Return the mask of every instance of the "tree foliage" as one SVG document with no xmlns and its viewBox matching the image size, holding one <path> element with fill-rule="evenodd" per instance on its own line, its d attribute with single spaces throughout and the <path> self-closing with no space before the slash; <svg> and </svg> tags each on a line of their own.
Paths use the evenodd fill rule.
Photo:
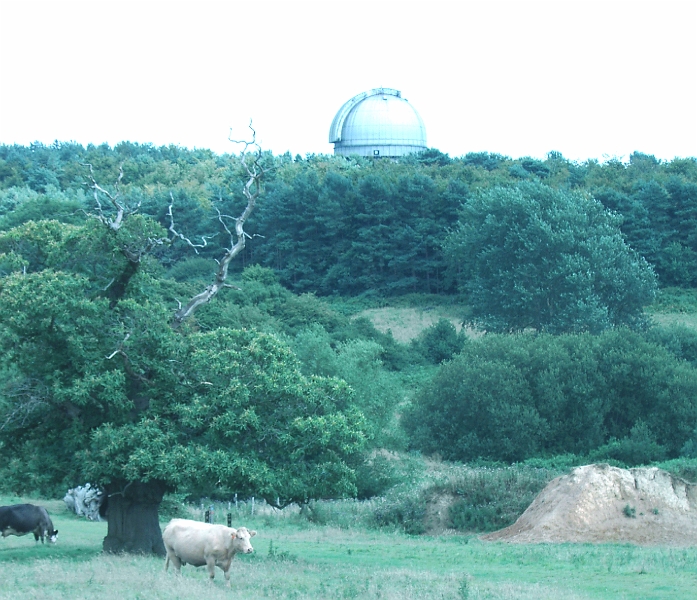
<svg viewBox="0 0 697 600">
<path fill-rule="evenodd" d="M 248 231 L 255 238 L 230 268 L 236 273 L 252 263 L 272 268 L 283 285 L 297 293 L 312 292 L 321 296 L 370 294 L 388 297 L 412 292 L 453 293 L 457 290 L 447 272 L 448 258 L 441 248 L 447 229 L 456 227 L 460 205 L 474 193 L 496 187 L 541 182 L 555 190 L 572 191 L 592 196 L 621 217 L 621 229 L 628 244 L 652 265 L 662 286 L 696 287 L 697 243 L 694 225 L 697 212 L 697 158 L 686 158 L 665 162 L 637 152 L 624 162 L 618 160 L 573 162 L 552 151 L 544 161 L 525 156 L 519 159 L 483 152 L 453 158 L 434 150 L 388 162 L 357 157 L 263 155 L 275 168 L 266 175 L 265 200 L 256 210 Z M 211 207 L 222 201 L 237 213 L 244 202 L 239 183 L 239 161 L 228 155 L 219 156 L 207 150 L 122 143 L 112 147 L 57 142 L 52 145 L 0 146 L 0 228 L 9 228 L 44 212 L 44 217 L 74 223 L 85 217 L 79 206 L 84 200 L 86 179 L 83 164 L 92 164 L 96 181 L 113 181 L 123 168 L 122 190 L 142 211 L 169 227 L 167 208 L 173 197 L 178 221 L 193 241 L 210 234 L 226 235 Z M 161 249 L 161 261 L 169 267 L 192 257 L 183 244 Z M 216 258 L 216 243 L 198 249 L 200 257 Z"/>
<path fill-rule="evenodd" d="M 52 492 L 88 479 L 122 495 L 132 485 L 154 483 L 157 489 L 199 490 L 216 488 L 265 498 L 273 504 L 355 494 L 355 469 L 366 441 L 364 416 L 353 406 L 351 389 L 340 379 L 304 376 L 291 350 L 273 334 L 230 328 L 220 322 L 203 332 L 191 316 L 178 328 L 172 327 L 177 296 L 186 298 L 192 288 L 167 279 L 154 251 L 168 238 L 165 231 L 153 218 L 129 210 L 116 188 L 103 190 L 115 202 L 79 225 L 30 220 L 0 235 L 0 250 L 4 272 L 0 282 L 0 447 L 6 484 L 21 492 L 29 489 Z"/>
<path fill-rule="evenodd" d="M 428 453 L 437 452 L 447 459 L 467 461 L 479 458 L 507 461 L 519 461 L 532 457 L 570 453 L 585 456 L 596 450 L 594 457 L 657 460 L 664 456 L 677 457 L 697 426 L 697 369 L 663 346 L 649 340 L 642 334 L 624 329 L 596 335 L 572 335 L 528 334 L 510 335 L 490 334 L 467 343 L 460 354 L 440 367 L 433 379 L 420 390 L 404 418 L 404 423 L 414 447 Z"/>
<path fill-rule="evenodd" d="M 86 479 L 107 482 L 113 499 L 125 499 L 138 488 L 156 504 L 164 489 L 263 496 L 274 502 L 355 493 L 355 469 L 362 469 L 361 493 L 371 495 L 373 471 L 359 462 L 370 443 L 404 449 L 406 442 L 396 417 L 415 391 L 415 402 L 403 417 L 415 448 L 449 457 L 511 460 L 567 452 L 615 460 L 647 460 L 695 451 L 694 376 L 697 344 L 689 330 L 653 328 L 641 336 L 621 327 L 642 328 L 642 308 L 651 298 L 657 282 L 685 289 L 697 286 L 697 159 L 663 162 L 635 152 L 628 160 L 571 162 L 555 151 L 544 160 L 477 153 L 452 158 L 435 150 L 393 161 L 313 155 L 303 157 L 263 155 L 266 188 L 228 273 L 192 315 L 172 328 L 173 314 L 220 275 L 221 248 L 235 246 L 235 219 L 249 202 L 243 190 L 249 175 L 239 157 L 199 150 L 125 143 L 112 147 L 59 143 L 0 147 L 0 475 L 6 489 L 57 493 Z M 412 345 L 402 345 L 367 321 L 334 311 L 324 297 L 359 296 L 355 304 L 413 292 L 453 295 L 462 289 L 472 303 L 472 320 L 492 331 L 539 330 L 544 335 L 487 336 L 469 343 L 445 320 L 428 329 Z M 427 374 L 437 370 L 436 379 L 417 391 Z M 597 332 L 601 335 L 548 335 L 559 332 Z"/>
<path fill-rule="evenodd" d="M 469 321 L 474 325 L 493 332 L 520 331 L 530 328 L 553 333 L 586 331 L 599 332 L 610 327 L 624 325 L 635 327 L 642 325 L 642 308 L 653 300 L 656 288 L 655 277 L 647 262 L 625 243 L 619 229 L 619 219 L 604 209 L 600 203 L 580 194 L 556 190 L 540 183 L 522 183 L 515 187 L 497 187 L 483 191 L 462 205 L 458 225 L 446 239 L 445 250 L 451 268 L 461 282 L 461 289 L 466 292 L 472 311 Z"/>
</svg>

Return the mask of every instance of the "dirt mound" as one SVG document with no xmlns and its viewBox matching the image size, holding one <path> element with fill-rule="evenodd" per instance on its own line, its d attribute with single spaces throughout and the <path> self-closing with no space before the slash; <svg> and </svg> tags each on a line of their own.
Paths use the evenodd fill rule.
<svg viewBox="0 0 697 600">
<path fill-rule="evenodd" d="M 602 464 L 577 467 L 571 474 L 556 478 L 548 484 L 513 525 L 482 537 L 482 539 L 524 543 L 549 542 L 627 542 L 645 545 L 664 545 L 687 546 L 697 545 L 697 486 L 657 468 L 637 468 L 626 470 Z"/>
</svg>

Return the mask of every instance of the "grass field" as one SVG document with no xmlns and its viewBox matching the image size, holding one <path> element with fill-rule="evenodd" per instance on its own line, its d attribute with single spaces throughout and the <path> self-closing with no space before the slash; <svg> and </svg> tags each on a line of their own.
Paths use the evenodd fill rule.
<svg viewBox="0 0 697 600">
<path fill-rule="evenodd" d="M 378 330 L 384 333 L 389 330 L 397 341 L 407 343 L 417 336 L 421 331 L 437 323 L 440 318 L 448 319 L 460 332 L 463 318 L 469 310 L 465 304 L 441 304 L 435 296 L 424 304 L 423 298 L 413 306 L 390 306 L 365 309 L 356 315 L 368 318 Z M 648 308 L 648 314 L 657 324 L 664 325 L 678 324 L 697 329 L 697 293 L 691 291 L 671 288 L 662 292 L 660 299 L 656 304 Z M 477 333 L 473 330 L 467 329 L 468 337 L 476 337 Z"/>
<path fill-rule="evenodd" d="M 368 318 L 378 330 L 384 333 L 390 330 L 395 340 L 403 343 L 407 343 L 417 336 L 421 331 L 435 324 L 442 318 L 449 320 L 455 327 L 458 332 L 462 328 L 463 309 L 455 306 L 446 306 L 434 305 L 433 307 L 425 308 L 401 307 L 391 307 L 368 309 L 361 312 L 358 316 L 363 316 Z M 469 335 L 474 333 L 468 330 Z"/>
<path fill-rule="evenodd" d="M 644 548 L 626 545 L 551 544 L 521 545 L 483 542 L 472 536 L 408 536 L 403 533 L 317 526 L 297 518 L 279 518 L 272 515 L 235 518 L 233 525 L 245 525 L 260 532 L 254 539 L 255 554 L 235 558 L 232 589 L 226 589 L 220 569 L 212 586 L 208 582 L 205 568 L 184 567 L 182 578 L 163 571 L 164 560 L 152 557 L 102 555 L 101 542 L 106 533 L 106 523 L 85 521 L 69 514 L 60 501 L 32 501 L 47 506 L 60 533 L 57 545 L 36 545 L 32 536 L 0 538 L 0 599 L 47 598 L 154 599 L 204 598 L 373 599 L 566 599 L 693 599 L 697 581 L 697 548 Z M 1 497 L 1 504 L 18 503 L 24 499 Z"/>
<path fill-rule="evenodd" d="M 653 313 L 651 316 L 655 322 L 661 325 L 682 325 L 693 329 L 697 329 L 697 314 L 677 313 Z"/>
</svg>

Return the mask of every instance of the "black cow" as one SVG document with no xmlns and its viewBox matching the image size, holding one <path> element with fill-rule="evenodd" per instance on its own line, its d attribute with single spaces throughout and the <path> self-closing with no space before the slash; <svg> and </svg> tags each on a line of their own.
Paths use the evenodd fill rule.
<svg viewBox="0 0 697 600">
<path fill-rule="evenodd" d="M 54 530 L 52 522 L 45 508 L 29 504 L 17 504 L 19 505 L 6 506 L 0 507 L 0 530 L 3 538 L 12 535 L 21 536 L 32 532 L 37 543 L 40 537 L 43 544 L 45 536 L 52 543 L 56 542 L 58 531 Z"/>
</svg>

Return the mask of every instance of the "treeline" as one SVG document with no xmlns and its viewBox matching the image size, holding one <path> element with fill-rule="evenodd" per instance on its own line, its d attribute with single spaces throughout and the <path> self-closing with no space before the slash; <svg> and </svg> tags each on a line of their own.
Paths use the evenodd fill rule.
<svg viewBox="0 0 697 600">
<path fill-rule="evenodd" d="M 599 200 L 605 207 L 621 215 L 621 230 L 628 244 L 652 265 L 662 286 L 697 287 L 697 158 L 684 158 L 666 162 L 635 152 L 626 164 L 618 160 L 573 162 L 552 151 L 544 161 L 531 158 L 514 159 L 491 153 L 472 153 L 455 159 L 434 149 L 394 161 L 312 155 L 301 157 L 264 155 L 270 169 L 262 198 L 247 231 L 253 236 L 237 269 L 256 264 L 272 268 L 283 285 L 297 293 L 312 292 L 319 295 L 352 296 L 363 294 L 389 296 L 415 292 L 450 294 L 458 291 L 456 277 L 442 248 L 447 232 L 457 224 L 460 206 L 479 190 L 503 186 L 515 187 L 522 181 L 541 182 L 553 188 L 585 193 Z M 122 143 L 114 147 L 57 143 L 53 145 L 0 146 L 0 227 L 5 229 L 40 215 L 70 222 L 82 218 L 81 207 L 91 207 L 94 201 L 85 194 L 86 164 L 92 165 L 96 180 L 105 185 L 115 184 L 123 165 L 122 190 L 132 203 L 140 203 L 142 212 L 155 216 L 165 227 L 169 226 L 168 208 L 171 203 L 178 228 L 192 240 L 200 240 L 215 226 L 208 209 L 217 202 L 242 202 L 240 182 L 244 174 L 235 155 L 216 155 L 209 151 Z M 172 266 L 190 256 L 180 248 L 163 256 L 163 263 Z M 195 274 L 196 265 L 179 266 L 178 277 Z M 65 211 L 65 201 L 73 202 L 73 212 Z M 208 248 L 200 248 L 199 257 L 208 257 Z"/>
</svg>

